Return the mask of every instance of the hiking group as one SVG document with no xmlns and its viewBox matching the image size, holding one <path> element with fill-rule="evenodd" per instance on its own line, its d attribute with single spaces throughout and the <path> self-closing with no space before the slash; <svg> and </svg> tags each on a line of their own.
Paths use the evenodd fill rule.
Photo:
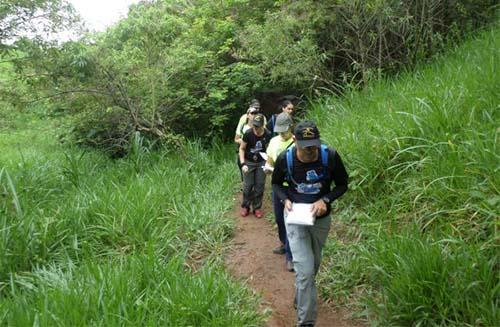
<svg viewBox="0 0 500 327">
<path fill-rule="evenodd" d="M 341 158 L 337 151 L 333 148 L 321 143 L 320 133 L 315 123 L 311 121 L 302 121 L 295 124 L 293 119 L 294 105 L 290 100 L 284 100 L 279 107 L 280 113 L 272 115 L 268 121 L 260 111 L 260 102 L 253 99 L 246 113 L 241 116 L 236 130 L 235 141 L 238 146 L 238 156 L 237 160 L 243 185 L 242 189 L 243 193 L 240 215 L 246 218 L 252 211 L 256 218 L 263 218 L 262 203 L 265 185 L 266 174 L 272 174 L 272 202 L 280 245 L 272 252 L 285 255 L 285 265 L 287 270 L 295 273 L 295 293 L 294 304 L 297 315 L 297 326 L 314 326 L 317 315 L 317 294 L 315 278 L 320 266 L 322 249 L 329 233 L 331 218 L 331 204 L 346 192 L 348 187 L 348 175 Z"/>
</svg>

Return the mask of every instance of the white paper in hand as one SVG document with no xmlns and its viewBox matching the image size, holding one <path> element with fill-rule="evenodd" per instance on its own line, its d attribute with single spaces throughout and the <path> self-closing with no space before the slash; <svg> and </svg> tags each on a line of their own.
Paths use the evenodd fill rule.
<svg viewBox="0 0 500 327">
<path fill-rule="evenodd" d="M 274 167 L 270 165 L 266 162 L 267 163 L 263 166 L 262 167 L 265 172 L 272 172 L 274 171 Z"/>
<path fill-rule="evenodd" d="M 311 209 L 313 204 L 299 203 L 292 203 L 292 211 L 287 211 L 286 218 L 286 223 L 290 224 L 305 225 L 314 225 L 315 217 L 312 213 Z"/>
</svg>

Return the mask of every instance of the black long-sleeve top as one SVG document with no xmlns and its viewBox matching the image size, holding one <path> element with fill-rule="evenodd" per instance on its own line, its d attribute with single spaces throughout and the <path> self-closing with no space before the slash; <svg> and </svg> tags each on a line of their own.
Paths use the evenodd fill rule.
<svg viewBox="0 0 500 327">
<path fill-rule="evenodd" d="M 330 214 L 332 202 L 344 194 L 348 188 L 348 175 L 340 156 L 333 148 L 328 148 L 328 168 L 324 169 L 321 158 L 321 150 L 316 161 L 309 163 L 304 163 L 298 160 L 295 147 L 292 148 L 293 158 L 293 166 L 292 179 L 287 178 L 287 169 L 286 150 L 277 157 L 272 177 L 272 184 L 273 190 L 283 203 L 287 199 L 296 203 L 312 203 L 326 196 L 331 201 L 327 205 L 327 212 L 318 218 L 322 218 Z M 336 185 L 331 189 L 332 182 Z M 286 181 L 288 185 L 283 185 Z M 323 178 L 317 178 L 323 176 Z"/>
</svg>

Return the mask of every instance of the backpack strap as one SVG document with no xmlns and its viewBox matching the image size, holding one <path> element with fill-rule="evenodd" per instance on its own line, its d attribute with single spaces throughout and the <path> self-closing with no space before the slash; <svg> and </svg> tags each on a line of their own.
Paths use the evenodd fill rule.
<svg viewBox="0 0 500 327">
<path fill-rule="evenodd" d="M 289 181 L 292 177 L 293 169 L 293 151 L 294 147 L 292 146 L 291 146 L 287 148 L 286 153 L 287 171 L 287 178 Z"/>
<path fill-rule="evenodd" d="M 294 146 L 289 146 L 286 150 L 287 173 L 287 180 L 291 181 L 293 178 L 293 152 Z M 321 144 L 320 151 L 320 153 L 324 176 L 327 176 L 328 168 L 328 160 L 329 150 L 327 145 L 323 144 Z M 333 151 L 335 152 L 334 148 Z"/>
<path fill-rule="evenodd" d="M 328 148 L 325 144 L 321 144 L 321 150 L 320 152 L 322 163 L 323 168 L 326 173 L 328 166 Z"/>
<path fill-rule="evenodd" d="M 271 129 L 270 131 L 273 135 L 274 134 L 274 130 L 276 119 L 276 114 L 273 114 L 272 116 L 271 114 L 270 123 L 269 125 Z"/>
</svg>

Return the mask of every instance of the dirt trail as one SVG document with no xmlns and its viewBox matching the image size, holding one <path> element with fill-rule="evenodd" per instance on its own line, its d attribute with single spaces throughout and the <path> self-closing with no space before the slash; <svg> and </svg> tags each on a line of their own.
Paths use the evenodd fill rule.
<svg viewBox="0 0 500 327">
<path fill-rule="evenodd" d="M 265 326 L 270 327 L 286 327 L 295 326 L 296 314 L 293 307 L 295 274 L 287 271 L 285 267 L 285 260 L 283 255 L 272 254 L 272 249 L 279 245 L 276 229 L 267 218 L 258 219 L 251 215 L 245 218 L 239 217 L 239 206 L 241 195 L 235 198 L 235 205 L 232 216 L 236 219 L 236 228 L 232 248 L 226 259 L 226 265 L 235 278 L 246 280 L 249 285 L 263 296 L 262 310 L 271 309 L 272 313 Z M 317 327 L 356 327 L 361 325 L 348 319 L 348 314 L 343 311 L 336 310 L 319 299 Z M 263 209 L 266 215 L 272 215 L 268 197 L 266 196 Z"/>
</svg>

